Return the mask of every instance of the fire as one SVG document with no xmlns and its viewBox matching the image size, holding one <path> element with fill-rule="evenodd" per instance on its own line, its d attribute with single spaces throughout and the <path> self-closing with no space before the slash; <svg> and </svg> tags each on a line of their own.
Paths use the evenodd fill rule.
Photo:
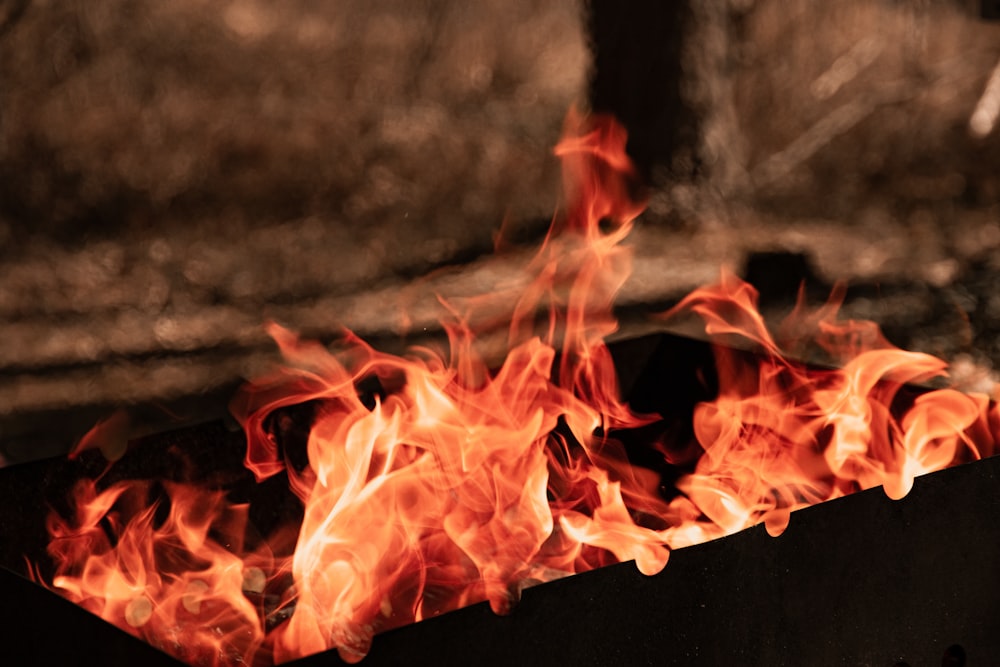
<svg viewBox="0 0 1000 667">
<path fill-rule="evenodd" d="M 754 348 L 754 363 L 746 363 L 746 354 L 726 345 L 715 346 L 719 384 L 718 398 L 697 408 L 693 419 L 697 439 L 704 451 L 693 472 L 677 485 L 684 494 L 676 503 L 704 516 L 693 525 L 678 525 L 673 547 L 726 535 L 763 522 L 772 536 L 782 533 L 793 510 L 880 485 L 891 499 L 900 499 L 908 493 L 918 475 L 993 454 L 996 412 L 988 397 L 943 389 L 916 393 L 915 385 L 945 375 L 946 363 L 932 356 L 893 348 L 870 322 L 837 322 L 835 301 L 811 314 L 800 305 L 779 329 L 795 336 L 780 346 L 757 311 L 755 290 L 730 274 L 724 274 L 719 285 L 697 290 L 664 316 L 676 317 L 690 311 L 704 319 L 706 333 L 715 340 Z M 784 350 L 807 344 L 818 347 L 832 368 L 824 369 L 794 361 Z"/>
<path fill-rule="evenodd" d="M 72 503 L 77 510 L 72 523 L 51 515 L 48 528 L 52 539 L 48 549 L 58 567 L 51 586 L 83 607 L 191 664 L 238 662 L 241 656 L 252 654 L 264 639 L 255 606 L 244 593 L 246 577 L 256 559 L 263 564 L 267 560 L 251 554 L 240 556 L 246 517 L 246 506 L 227 504 L 223 492 L 163 484 L 170 503 L 165 517 L 158 517 L 159 502 L 150 503 L 150 484 L 142 482 L 119 483 L 99 493 L 93 480 L 82 480 L 73 491 Z"/>
<path fill-rule="evenodd" d="M 448 350 L 416 349 L 404 358 L 379 352 L 348 332 L 336 353 L 272 323 L 268 329 L 284 355 L 286 366 L 245 386 L 232 405 L 247 434 L 246 465 L 260 481 L 284 475 L 303 508 L 302 520 L 292 541 L 282 534 L 247 544 L 247 507 L 229 501 L 224 490 L 189 484 L 119 483 L 106 488 L 86 479 L 73 491 L 73 518 L 50 517 L 51 551 L 57 571 L 49 586 L 94 613 L 191 664 L 276 663 L 335 647 L 348 662 L 362 659 L 378 632 L 485 600 L 498 613 L 508 613 L 525 587 L 619 561 L 634 560 L 642 573 L 655 574 L 666 565 L 670 550 L 729 534 L 762 522 L 777 535 L 799 508 L 880 484 L 893 499 L 904 496 L 920 474 L 993 453 L 998 415 L 987 397 L 913 387 L 945 373 L 943 361 L 894 348 L 869 324 L 837 321 L 835 303 L 811 312 L 800 306 L 773 336 L 756 308 L 754 289 L 725 272 L 719 284 L 693 292 L 663 318 L 700 317 L 716 351 L 719 395 L 694 411 L 695 443 L 657 443 L 666 456 L 677 445 L 698 453 L 672 497 L 661 494 L 659 474 L 632 464 L 616 435 L 654 421 L 658 415 L 638 415 L 622 402 L 606 337 L 615 331 L 614 298 L 631 271 L 631 250 L 622 244 L 643 206 L 632 198 L 634 175 L 625 153 L 625 133 L 611 119 L 570 116 L 557 153 L 563 161 L 569 210 L 552 225 L 511 313 L 506 357 L 494 365 L 477 348 L 477 328 L 490 296 L 452 307 Z M 297 466 L 270 427 L 272 415 L 309 401 L 317 406 L 306 446 L 309 463 Z M 823 367 L 794 361 L 809 345 L 829 362 Z"/>
</svg>

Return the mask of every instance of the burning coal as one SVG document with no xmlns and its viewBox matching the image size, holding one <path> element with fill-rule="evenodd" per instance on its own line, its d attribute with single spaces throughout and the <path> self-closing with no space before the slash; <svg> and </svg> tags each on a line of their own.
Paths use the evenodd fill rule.
<svg viewBox="0 0 1000 667">
<path fill-rule="evenodd" d="M 637 414 L 621 401 L 606 337 L 615 331 L 614 298 L 631 271 L 631 251 L 622 243 L 643 206 L 632 198 L 633 175 L 622 129 L 609 119 L 571 116 L 556 153 L 563 159 L 568 208 L 553 224 L 511 312 L 506 356 L 499 365 L 486 360 L 477 347 L 480 321 L 496 295 L 452 306 L 448 350 L 414 349 L 405 358 L 382 353 L 348 333 L 335 353 L 272 323 L 270 330 L 287 365 L 246 385 L 232 405 L 247 435 L 246 465 L 259 481 L 285 479 L 302 506 L 302 522 L 259 537 L 248 520 L 248 506 L 230 501 L 224 488 L 177 484 L 81 482 L 72 493 L 72 517 L 50 516 L 50 549 L 57 575 L 46 585 L 101 617 L 191 664 L 273 664 L 335 647 L 348 662 L 363 659 L 376 633 L 485 600 L 499 614 L 510 610 L 525 587 L 620 561 L 634 560 L 643 573 L 654 575 L 667 564 L 670 550 L 726 535 L 762 522 L 778 535 L 798 508 L 880 485 L 892 499 L 905 496 L 917 475 L 994 453 L 999 416 L 989 397 L 911 387 L 946 374 L 943 361 L 892 347 L 869 323 L 837 321 L 834 302 L 811 312 L 802 305 L 772 334 L 757 311 L 755 290 L 726 272 L 717 285 L 695 291 L 662 318 L 699 317 L 716 348 L 719 395 L 694 411 L 694 442 L 651 442 L 667 464 L 687 471 L 667 494 L 658 473 L 631 463 L 619 436 L 660 418 Z M 315 406 L 306 444 L 307 462 L 294 461 L 274 432 L 273 416 L 305 402 Z M 820 368 L 798 362 L 807 347 L 829 362 Z"/>
</svg>

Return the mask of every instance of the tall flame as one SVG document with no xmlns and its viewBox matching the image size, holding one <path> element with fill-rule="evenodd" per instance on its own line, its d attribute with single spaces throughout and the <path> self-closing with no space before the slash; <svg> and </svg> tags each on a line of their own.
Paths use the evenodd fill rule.
<svg viewBox="0 0 1000 667">
<path fill-rule="evenodd" d="M 293 551 L 265 545 L 243 546 L 247 508 L 228 503 L 222 491 L 164 483 L 165 500 L 149 505 L 149 485 L 135 481 L 105 488 L 86 480 L 75 490 L 73 520 L 51 517 L 51 549 L 58 571 L 50 586 L 111 622 L 192 663 L 279 662 L 334 647 L 348 662 L 362 659 L 376 633 L 486 599 L 497 614 L 509 611 L 525 587 L 617 561 L 635 560 L 640 571 L 653 575 L 665 566 L 670 550 L 764 523 L 773 535 L 784 529 L 794 509 L 881 484 L 892 498 L 903 497 L 919 474 L 992 453 L 998 424 L 991 401 L 948 389 L 917 393 L 904 387 L 943 374 L 946 365 L 933 357 L 894 349 L 869 324 L 836 321 L 834 304 L 812 312 L 799 307 L 774 338 L 756 308 L 754 289 L 725 272 L 719 284 L 696 291 L 664 317 L 699 316 L 716 347 L 719 395 L 694 411 L 697 462 L 671 499 L 660 494 L 660 474 L 631 464 L 614 433 L 644 425 L 658 417 L 634 414 L 621 400 L 606 337 L 616 330 L 613 300 L 631 271 L 631 250 L 622 244 L 643 205 L 632 198 L 634 174 L 625 152 L 625 132 L 608 118 L 585 118 L 571 112 L 557 153 L 563 161 L 568 210 L 555 224 L 529 268 L 533 276 L 512 308 L 506 357 L 495 367 L 477 352 L 477 312 L 490 299 L 473 300 L 447 324 L 450 353 L 418 348 L 405 357 L 384 354 L 347 332 L 336 354 L 275 324 L 268 325 L 287 366 L 246 386 L 232 405 L 247 434 L 246 465 L 260 481 L 283 473 L 304 508 Z M 318 405 L 307 439 L 308 464 L 295 466 L 269 427 L 271 415 L 307 401 Z M 805 366 L 785 353 L 805 341 L 822 349 L 832 363 L 828 370 Z"/>
</svg>

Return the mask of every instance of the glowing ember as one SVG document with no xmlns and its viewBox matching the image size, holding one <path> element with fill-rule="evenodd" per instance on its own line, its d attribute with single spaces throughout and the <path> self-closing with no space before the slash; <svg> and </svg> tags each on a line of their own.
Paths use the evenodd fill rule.
<svg viewBox="0 0 1000 667">
<path fill-rule="evenodd" d="M 72 521 L 53 515 L 49 525 L 57 571 L 51 587 L 98 615 L 189 663 L 206 664 L 280 662 L 334 647 L 348 661 L 361 660 L 378 632 L 486 599 L 497 614 L 509 611 L 525 587 L 617 561 L 634 560 L 641 571 L 653 575 L 667 564 L 669 550 L 718 537 L 763 522 L 772 535 L 783 531 L 795 509 L 881 484 L 893 499 L 906 495 L 916 475 L 993 453 L 997 415 L 990 400 L 946 389 L 917 392 L 908 386 L 945 373 L 943 361 L 893 348 L 867 323 L 837 322 L 833 304 L 811 313 L 799 307 L 774 337 L 756 310 L 754 290 L 731 275 L 687 297 L 665 317 L 699 316 L 717 349 L 718 397 L 697 407 L 694 417 L 695 448 L 688 443 L 654 443 L 670 463 L 678 447 L 696 452 L 675 496 L 662 496 L 658 473 L 630 464 L 615 434 L 649 423 L 656 416 L 637 416 L 621 400 L 605 337 L 616 330 L 613 299 L 630 272 L 631 252 L 621 244 L 642 207 L 630 198 L 631 170 L 622 129 L 606 118 L 587 120 L 570 114 L 566 137 L 556 149 L 565 166 L 569 212 L 557 221 L 531 267 L 534 276 L 513 308 L 507 357 L 494 369 L 476 352 L 476 310 L 488 300 L 472 301 L 463 316 L 447 323 L 449 354 L 420 348 L 406 358 L 383 354 L 348 334 L 337 355 L 274 324 L 269 327 L 288 366 L 246 386 L 232 405 L 248 436 L 246 465 L 261 480 L 283 474 L 304 507 L 293 549 L 283 549 L 281 536 L 245 545 L 247 507 L 228 502 L 223 491 L 178 484 L 121 483 L 102 490 L 88 480 L 74 490 Z M 267 424 L 277 410 L 308 401 L 318 406 L 307 440 L 308 465 L 289 462 Z M 785 355 L 808 345 L 824 352 L 830 368 L 807 367 Z M 377 379 L 378 392 L 360 391 Z"/>
</svg>

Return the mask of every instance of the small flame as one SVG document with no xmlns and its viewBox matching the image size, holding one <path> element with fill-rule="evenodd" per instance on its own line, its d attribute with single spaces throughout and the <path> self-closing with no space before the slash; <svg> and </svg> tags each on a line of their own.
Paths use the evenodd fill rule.
<svg viewBox="0 0 1000 667">
<path fill-rule="evenodd" d="M 665 567 L 671 550 L 735 532 L 759 523 L 778 535 L 798 508 L 881 484 L 893 499 L 906 495 L 916 475 L 993 453 L 997 414 L 990 400 L 947 389 L 917 393 L 908 386 L 944 374 L 944 362 L 891 347 L 870 323 L 837 322 L 835 302 L 810 313 L 803 304 L 773 336 L 757 310 L 755 290 L 725 271 L 719 284 L 696 291 L 663 317 L 699 316 L 716 348 L 718 397 L 696 407 L 694 418 L 696 464 L 678 483 L 678 495 L 662 496 L 660 474 L 631 464 L 614 433 L 651 423 L 657 415 L 636 415 L 622 400 L 605 338 L 617 329 L 612 304 L 631 270 L 631 250 L 621 244 L 643 206 L 633 198 L 635 174 L 625 152 L 625 132 L 609 119 L 571 114 L 556 153 L 563 161 L 569 211 L 557 220 L 529 268 L 532 276 L 512 311 L 506 357 L 494 365 L 477 352 L 477 324 L 491 305 L 489 297 L 450 307 L 449 354 L 422 348 L 402 357 L 381 353 L 348 332 L 336 354 L 275 324 L 268 325 L 287 366 L 244 387 L 232 406 L 247 434 L 246 465 L 260 481 L 283 473 L 304 508 L 293 551 L 278 547 L 278 537 L 250 548 L 243 543 L 248 508 L 230 503 L 221 491 L 164 482 L 157 502 L 150 483 L 130 481 L 99 490 L 96 482 L 82 481 L 73 494 L 74 519 L 50 518 L 51 552 L 58 571 L 50 586 L 89 610 L 191 664 L 276 663 L 335 647 L 347 662 L 361 660 L 378 632 L 484 600 L 499 614 L 509 611 L 525 587 L 614 562 L 634 560 L 642 573 L 653 574 Z M 277 410 L 307 402 L 319 405 L 307 440 L 308 465 L 293 465 L 267 426 Z M 789 354 L 809 344 L 823 351 L 831 368 L 805 366 Z M 358 388 L 374 380 L 380 391 L 364 393 Z M 689 443 L 661 443 L 664 452 Z"/>
<path fill-rule="evenodd" d="M 691 311 L 704 319 L 706 333 L 722 345 L 715 346 L 720 392 L 714 401 L 697 406 L 694 417 L 695 435 L 704 451 L 693 473 L 680 481 L 683 503 L 691 503 L 708 521 L 699 521 L 699 530 L 679 525 L 678 531 L 699 541 L 729 534 L 763 521 L 771 535 L 781 534 L 795 509 L 881 485 L 890 498 L 901 499 L 911 488 L 915 476 L 992 454 L 994 436 L 986 423 L 995 410 L 986 396 L 966 395 L 950 389 L 928 391 L 908 400 L 900 394 L 904 387 L 945 375 L 946 363 L 932 356 L 893 348 L 870 322 L 836 322 L 836 303 L 809 314 L 800 303 L 781 327 L 782 332 L 797 332 L 789 347 L 809 342 L 821 348 L 835 369 L 812 368 L 787 356 L 769 332 L 757 310 L 755 289 L 725 271 L 718 285 L 697 290 L 666 315 L 669 319 Z M 753 363 L 730 345 L 742 343 L 757 347 Z"/>
<path fill-rule="evenodd" d="M 246 519 L 246 506 L 227 504 L 223 493 L 162 482 L 164 499 L 150 503 L 151 485 L 144 482 L 118 483 L 99 493 L 93 480 L 81 480 L 70 498 L 77 512 L 70 523 L 52 514 L 48 527 L 52 540 L 48 549 L 57 567 L 52 587 L 81 606 L 133 634 L 191 664 L 232 664 L 255 651 L 265 638 L 256 609 L 241 592 L 245 567 L 256 558 L 251 553 L 239 556 Z"/>
</svg>

